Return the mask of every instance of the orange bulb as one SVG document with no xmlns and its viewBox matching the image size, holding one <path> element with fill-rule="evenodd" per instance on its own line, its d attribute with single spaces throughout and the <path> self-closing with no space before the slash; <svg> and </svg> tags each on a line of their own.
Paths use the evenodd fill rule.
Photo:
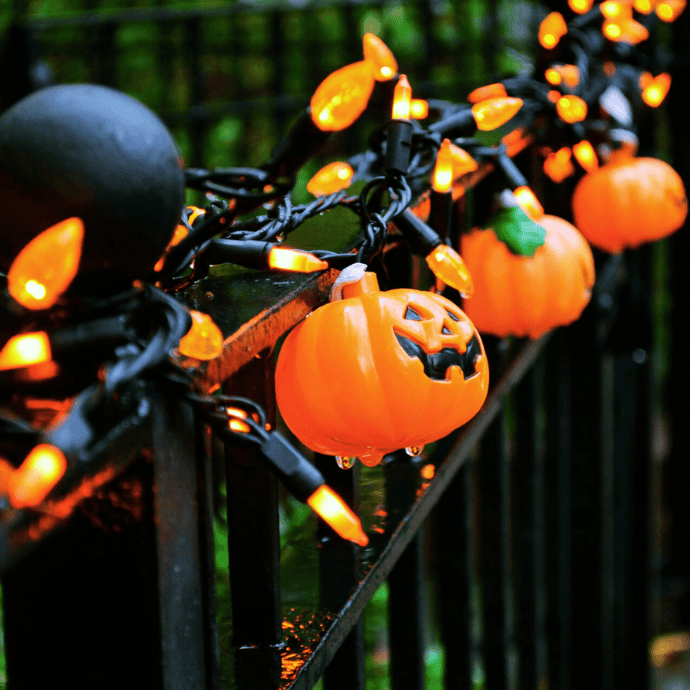
<svg viewBox="0 0 690 690">
<path fill-rule="evenodd" d="M 239 419 L 231 418 L 228 423 L 228 427 L 233 431 L 241 433 L 248 433 L 251 431 L 251 427 L 245 422 Z"/>
<path fill-rule="evenodd" d="M 648 14 L 652 12 L 653 6 L 651 0 L 634 0 L 633 5 L 634 9 L 643 14 Z"/>
<path fill-rule="evenodd" d="M 559 98 L 556 104 L 557 112 L 561 119 L 568 123 L 572 123 L 579 122 L 585 119 L 587 115 L 587 106 L 584 100 L 579 97 L 572 95 L 567 95 Z"/>
<path fill-rule="evenodd" d="M 640 74 L 638 82 L 641 90 L 644 90 L 654 79 L 651 73 L 647 71 L 644 71 Z"/>
<path fill-rule="evenodd" d="M 562 78 L 557 69 L 553 68 L 548 68 L 545 72 L 545 77 L 547 82 L 553 86 L 557 86 L 561 84 Z"/>
<path fill-rule="evenodd" d="M 307 190 L 315 196 L 322 196 L 331 194 L 337 192 L 350 186 L 354 172 L 351 166 L 346 162 L 335 161 L 321 168 L 309 181 L 306 186 Z"/>
<path fill-rule="evenodd" d="M 441 244 L 434 248 L 426 258 L 426 262 L 436 277 L 439 280 L 460 292 L 463 298 L 471 297 L 474 293 L 474 284 L 468 268 L 461 256 L 452 248 L 447 245 Z"/>
<path fill-rule="evenodd" d="M 374 69 L 374 78 L 378 81 L 387 81 L 393 78 L 398 70 L 398 64 L 391 50 L 382 40 L 372 33 L 366 33 L 363 38 L 363 47 L 364 59 L 372 65 Z"/>
<path fill-rule="evenodd" d="M 67 466 L 66 458 L 60 449 L 49 444 L 40 444 L 33 449 L 21 465 L 9 478 L 8 494 L 12 505 L 16 508 L 31 507 L 39 505 L 65 473 Z"/>
<path fill-rule="evenodd" d="M 642 93 L 642 99 L 649 107 L 658 107 L 664 100 L 670 88 L 671 82 L 671 76 L 667 73 L 662 73 L 650 81 L 645 87 Z"/>
<path fill-rule="evenodd" d="M 627 43 L 635 45 L 645 40 L 649 37 L 649 32 L 643 25 L 633 19 L 624 18 L 619 20 L 605 22 L 602 30 L 605 36 L 611 40 L 617 42 Z"/>
<path fill-rule="evenodd" d="M 45 332 L 36 332 L 17 335 L 10 338 L 0 352 L 0 370 L 14 369 L 51 361 L 51 349 L 48 337 Z"/>
<path fill-rule="evenodd" d="M 10 267 L 7 278 L 9 291 L 13 298 L 24 307 L 34 310 L 45 309 L 53 305 L 68 287 L 76 275 L 81 255 L 84 231 L 83 222 L 78 218 L 69 218 L 49 228 L 31 240 L 19 253 Z"/>
<path fill-rule="evenodd" d="M 539 29 L 538 38 L 541 45 L 547 49 L 553 49 L 558 43 L 563 36 L 567 34 L 567 26 L 563 17 L 559 12 L 551 12 L 541 23 Z"/>
<path fill-rule="evenodd" d="M 600 4 L 600 10 L 603 16 L 607 19 L 613 20 L 628 19 L 632 18 L 632 7 L 631 2 L 627 1 L 613 0 L 606 0 Z"/>
<path fill-rule="evenodd" d="M 212 360 L 221 354 L 223 349 L 223 337 L 221 331 L 208 315 L 195 310 L 189 310 L 192 318 L 192 325 L 189 330 L 181 339 L 178 348 L 179 352 L 186 356 L 192 357 L 201 360 Z"/>
<path fill-rule="evenodd" d="M 506 97 L 508 98 L 493 98 L 482 101 L 473 105 L 471 109 L 478 129 L 484 131 L 494 130 L 507 122 L 519 111 L 523 104 L 523 100 L 519 98 Z"/>
<path fill-rule="evenodd" d="M 366 108 L 373 89 L 375 80 L 371 63 L 367 61 L 360 61 L 344 67 L 332 73 L 319 85 L 311 99 L 311 116 L 314 123 L 318 128 L 324 131 L 339 131 L 351 125 L 361 114 Z"/>
<path fill-rule="evenodd" d="M 467 101 L 472 104 L 481 102 L 482 101 L 493 98 L 504 98 L 508 97 L 505 87 L 502 83 L 495 83 L 489 85 L 483 86 L 473 90 L 467 97 Z"/>
<path fill-rule="evenodd" d="M 401 74 L 394 90 L 393 103 L 392 119 L 397 120 L 405 120 L 409 121 L 410 117 L 411 102 L 412 90 L 406 75 Z"/>
<path fill-rule="evenodd" d="M 554 90 L 550 90 L 548 93 L 548 99 L 553 103 L 557 103 L 561 96 L 562 95 L 560 91 Z"/>
<path fill-rule="evenodd" d="M 583 14 L 587 12 L 592 8 L 594 0 L 568 0 L 568 3 L 571 10 L 579 14 Z"/>
<path fill-rule="evenodd" d="M 445 193 L 451 190 L 453 183 L 453 156 L 450 149 L 451 144 L 450 140 L 446 138 L 442 143 L 437 154 L 435 166 L 432 176 L 431 186 L 434 191 L 441 193 Z"/>
<path fill-rule="evenodd" d="M 544 171 L 554 182 L 559 183 L 574 173 L 575 169 L 571 161 L 572 153 L 570 147 L 563 147 L 556 152 L 549 153 L 544 162 Z"/>
<path fill-rule="evenodd" d="M 576 159 L 583 168 L 589 172 L 596 170 L 599 166 L 597 157 L 594 149 L 591 143 L 585 140 L 583 140 L 573 146 L 573 152 Z"/>
<path fill-rule="evenodd" d="M 454 144 L 450 143 L 449 150 L 452 158 L 453 178 L 454 180 L 461 176 L 478 169 L 478 163 L 468 152 Z"/>
<path fill-rule="evenodd" d="M 360 520 L 334 491 L 324 484 L 317 489 L 307 500 L 308 505 L 341 537 L 363 546 L 367 545 L 369 541 L 362 528 Z"/>
<path fill-rule="evenodd" d="M 529 216 L 531 220 L 537 221 L 544 216 L 544 209 L 532 191 L 528 186 L 520 186 L 513 191 L 514 195 L 523 211 Z"/>
<path fill-rule="evenodd" d="M 656 6 L 655 10 L 658 17 L 665 22 L 672 22 L 683 12 L 687 4 L 686 0 L 664 0 Z"/>
<path fill-rule="evenodd" d="M 410 113 L 412 118 L 419 120 L 428 117 L 429 110 L 429 106 L 427 101 L 423 99 L 412 99 L 410 106 Z"/>
<path fill-rule="evenodd" d="M 314 255 L 308 252 L 279 246 L 273 246 L 269 252 L 268 261 L 269 267 L 284 270 L 303 273 L 309 273 L 327 269 L 329 267 L 327 262 L 323 261 Z"/>
<path fill-rule="evenodd" d="M 602 64 L 602 69 L 605 75 L 610 78 L 614 77 L 616 73 L 616 66 L 613 61 L 607 60 Z"/>
</svg>

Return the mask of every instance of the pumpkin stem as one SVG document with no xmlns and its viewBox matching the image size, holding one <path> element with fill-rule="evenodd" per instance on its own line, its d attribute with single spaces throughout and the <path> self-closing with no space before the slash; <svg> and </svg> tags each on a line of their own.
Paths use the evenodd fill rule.
<svg viewBox="0 0 690 690">
<path fill-rule="evenodd" d="M 516 255 L 532 257 L 538 247 L 544 245 L 546 238 L 546 232 L 545 228 L 531 220 L 519 206 L 504 208 L 497 212 L 487 223 L 487 227 L 492 228 L 499 240 L 505 243 L 509 250 Z"/>
</svg>

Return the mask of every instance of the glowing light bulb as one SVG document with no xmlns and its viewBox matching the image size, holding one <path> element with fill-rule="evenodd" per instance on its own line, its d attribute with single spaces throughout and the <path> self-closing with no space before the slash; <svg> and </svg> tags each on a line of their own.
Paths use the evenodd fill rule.
<svg viewBox="0 0 690 690">
<path fill-rule="evenodd" d="M 644 88 L 642 94 L 642 99 L 649 107 L 658 107 L 664 100 L 670 88 L 671 82 L 671 76 L 667 73 L 662 73 L 650 81 Z"/>
<path fill-rule="evenodd" d="M 335 492 L 326 485 L 321 485 L 307 500 L 308 505 L 340 536 L 361 546 L 366 546 L 369 541 L 363 530 L 359 519 Z"/>
<path fill-rule="evenodd" d="M 233 418 L 228 421 L 228 427 L 233 431 L 241 433 L 248 433 L 251 431 L 251 427 L 245 422 L 239 419 Z"/>
<path fill-rule="evenodd" d="M 40 504 L 65 473 L 67 465 L 66 458 L 60 449 L 49 444 L 40 444 L 35 447 L 26 458 L 22 464 L 10 477 L 8 483 L 8 493 L 11 503 L 15 508 L 32 507 Z"/>
<path fill-rule="evenodd" d="M 423 99 L 412 99 L 410 106 L 410 113 L 412 118 L 419 120 L 428 117 L 429 111 L 429 106 L 427 101 Z"/>
<path fill-rule="evenodd" d="M 583 121 L 587 115 L 587 106 L 584 100 L 579 97 L 572 95 L 566 95 L 559 98 L 556 104 L 556 109 L 558 114 L 561 119 L 568 123 L 573 123 Z"/>
<path fill-rule="evenodd" d="M 507 122 L 519 111 L 523 104 L 523 100 L 519 98 L 506 97 L 508 98 L 494 98 L 485 100 L 479 103 L 474 104 L 471 109 L 475 119 L 476 125 L 479 130 L 486 131 L 494 130 Z"/>
<path fill-rule="evenodd" d="M 374 78 L 378 81 L 387 81 L 393 78 L 398 70 L 398 64 L 390 48 L 378 37 L 371 33 L 366 33 L 363 38 L 363 47 L 364 59 L 372 65 L 374 69 Z"/>
<path fill-rule="evenodd" d="M 544 209 L 530 188 L 524 185 L 515 189 L 513 193 L 523 211 L 528 215 L 530 219 L 536 221 L 544 216 Z"/>
<path fill-rule="evenodd" d="M 0 352 L 0 370 L 13 369 L 51 361 L 51 349 L 47 334 L 43 332 L 33 332 L 14 336 L 10 338 Z"/>
<path fill-rule="evenodd" d="M 573 146 L 573 152 L 576 159 L 583 168 L 589 172 L 596 170 L 599 166 L 597 156 L 591 143 L 587 140 L 583 140 Z"/>
<path fill-rule="evenodd" d="M 554 67 L 546 69 L 545 73 L 545 77 L 548 83 L 554 86 L 560 85 L 562 81 L 562 77 Z"/>
<path fill-rule="evenodd" d="M 441 193 L 445 193 L 451 190 L 453 183 L 453 156 L 450 149 L 451 144 L 450 140 L 446 138 L 442 143 L 437 154 L 435 166 L 432 176 L 431 186 L 434 191 Z"/>
<path fill-rule="evenodd" d="M 467 101 L 472 104 L 481 102 L 482 101 L 493 98 L 504 98 L 508 97 L 505 87 L 502 83 L 493 83 L 495 84 L 486 85 L 473 90 L 467 97 Z"/>
<path fill-rule="evenodd" d="M 311 253 L 285 247 L 275 246 L 270 249 L 268 259 L 269 267 L 284 270 L 305 273 L 314 272 L 327 269 L 328 263 L 320 259 Z"/>
<path fill-rule="evenodd" d="M 452 158 L 453 174 L 453 179 L 456 179 L 461 176 L 478 169 L 478 163 L 469 153 L 460 147 L 451 143 L 449 149 Z"/>
<path fill-rule="evenodd" d="M 37 310 L 51 307 L 68 287 L 76 275 L 81 255 L 84 231 L 83 222 L 78 218 L 69 218 L 49 228 L 31 240 L 19 253 L 10 267 L 7 278 L 9 292 L 16 301 L 28 309 Z"/>
<path fill-rule="evenodd" d="M 592 8 L 594 0 L 568 0 L 568 3 L 571 10 L 579 14 L 583 14 L 587 12 Z"/>
<path fill-rule="evenodd" d="M 392 117 L 395 120 L 404 120 L 409 121 L 410 114 L 412 90 L 406 75 L 401 74 L 394 90 Z"/>
<path fill-rule="evenodd" d="M 644 71 L 640 74 L 638 82 L 641 90 L 643 90 L 652 82 L 654 78 L 652 74 L 648 71 Z"/>
<path fill-rule="evenodd" d="M 632 6 L 630 2 L 615 0 L 606 0 L 600 4 L 600 10 L 603 16 L 607 19 L 613 20 L 628 19 L 632 18 Z"/>
<path fill-rule="evenodd" d="M 354 172 L 351 166 L 346 162 L 335 161 L 321 168 L 309 181 L 306 186 L 307 190 L 316 197 L 332 194 L 350 186 Z"/>
<path fill-rule="evenodd" d="M 310 105 L 312 120 L 317 127 L 323 131 L 339 131 L 351 125 L 361 114 L 366 108 L 375 83 L 372 64 L 368 61 L 359 61 L 339 69 L 328 76 L 319 86 L 312 97 Z"/>
<path fill-rule="evenodd" d="M 567 34 L 567 26 L 563 17 L 559 12 L 551 12 L 540 24 L 538 36 L 539 42 L 545 49 L 554 49 L 562 37 Z"/>
<path fill-rule="evenodd" d="M 664 0 L 656 6 L 655 10 L 658 17 L 665 22 L 673 22 L 684 10 L 687 4 L 686 0 Z"/>
<path fill-rule="evenodd" d="M 559 183 L 574 173 L 575 169 L 571 161 L 572 153 L 570 147 L 563 147 L 557 151 L 550 153 L 544 161 L 544 171 L 554 182 Z"/>
<path fill-rule="evenodd" d="M 626 18 L 618 20 L 605 22 L 602 29 L 605 36 L 615 42 L 627 43 L 635 45 L 645 40 L 649 37 L 649 32 L 644 26 L 635 20 Z"/>
<path fill-rule="evenodd" d="M 653 5 L 651 0 L 634 0 L 633 5 L 634 9 L 643 14 L 649 14 L 653 9 Z"/>
<path fill-rule="evenodd" d="M 468 268 L 459 254 L 452 248 L 446 245 L 441 244 L 434 248 L 426 258 L 427 264 L 437 278 L 447 285 L 457 290 L 464 297 L 469 297 L 474 294 L 474 284 Z"/>
<path fill-rule="evenodd" d="M 219 328 L 207 314 L 194 310 L 189 310 L 192 318 L 192 325 L 189 330 L 180 340 L 178 350 L 184 355 L 201 360 L 212 360 L 221 354 L 223 349 L 223 337 Z"/>
</svg>

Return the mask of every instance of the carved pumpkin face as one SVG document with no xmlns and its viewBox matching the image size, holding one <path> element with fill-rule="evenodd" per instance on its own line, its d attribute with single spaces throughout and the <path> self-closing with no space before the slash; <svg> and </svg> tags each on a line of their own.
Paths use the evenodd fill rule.
<svg viewBox="0 0 690 690">
<path fill-rule="evenodd" d="M 488 391 L 488 366 L 482 343 L 471 322 L 457 306 L 441 296 L 410 289 L 379 291 L 374 274 L 367 273 L 364 281 L 345 290 L 345 299 L 325 305 L 311 314 L 290 333 L 281 350 L 276 370 L 276 391 L 279 408 L 287 425 L 302 442 L 315 451 L 332 455 L 360 457 L 366 465 L 376 465 L 384 454 L 401 448 L 420 446 L 440 438 L 467 421 L 479 411 Z"/>
</svg>

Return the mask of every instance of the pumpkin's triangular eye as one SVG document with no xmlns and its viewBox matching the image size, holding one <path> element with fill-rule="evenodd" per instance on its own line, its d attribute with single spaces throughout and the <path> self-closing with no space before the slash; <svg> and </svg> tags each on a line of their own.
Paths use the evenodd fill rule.
<svg viewBox="0 0 690 690">
<path fill-rule="evenodd" d="M 411 320 L 422 321 L 422 316 L 417 312 L 409 306 L 407 306 L 404 316 L 404 319 Z"/>
<path fill-rule="evenodd" d="M 444 325 L 442 329 L 442 333 L 452 335 L 452 332 L 448 327 Z"/>
<path fill-rule="evenodd" d="M 460 320 L 460 318 L 449 311 L 447 309 L 446 312 L 451 319 L 457 322 L 461 321 Z"/>
</svg>

